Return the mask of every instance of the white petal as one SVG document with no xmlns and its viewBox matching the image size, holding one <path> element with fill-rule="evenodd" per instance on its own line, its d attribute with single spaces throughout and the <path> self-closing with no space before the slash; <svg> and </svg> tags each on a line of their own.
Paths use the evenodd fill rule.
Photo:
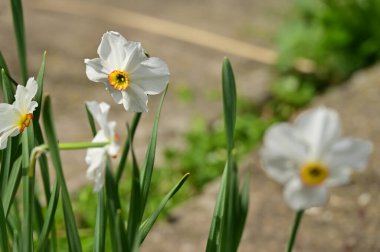
<svg viewBox="0 0 380 252">
<path fill-rule="evenodd" d="M 326 153 L 323 158 L 323 162 L 329 167 L 330 171 L 330 175 L 326 183 L 331 186 L 335 186 L 343 184 L 349 182 L 351 173 L 354 171 L 361 171 L 365 169 L 367 165 L 369 156 L 372 152 L 373 147 L 370 142 L 358 139 L 345 138 L 336 142 L 330 147 Z"/>
<path fill-rule="evenodd" d="M 91 180 L 94 180 L 95 185 L 94 187 L 94 191 L 99 191 L 102 187 L 104 183 L 104 176 L 105 164 L 106 160 L 105 153 L 106 152 L 105 148 L 90 148 L 92 149 L 88 149 L 86 156 L 86 162 L 89 166 L 87 170 L 87 178 Z"/>
<path fill-rule="evenodd" d="M 328 200 L 328 194 L 326 186 L 312 187 L 307 187 L 302 184 L 298 177 L 291 180 L 286 184 L 284 192 L 284 196 L 285 200 L 289 207 L 295 210 L 300 210 L 307 209 L 312 207 L 323 206 Z"/>
<path fill-rule="evenodd" d="M 89 80 L 96 82 L 101 82 L 105 84 L 108 84 L 108 75 L 111 71 L 108 67 L 106 62 L 98 58 L 94 58 L 96 59 L 85 59 L 84 62 L 86 65 L 86 74 Z"/>
<path fill-rule="evenodd" d="M 125 57 L 124 61 L 123 66 L 121 69 L 129 74 L 133 73 L 140 65 L 140 64 L 148 59 L 148 58 L 145 54 L 145 52 L 141 45 L 141 43 L 137 42 L 128 41 L 127 44 L 124 45 Z"/>
<path fill-rule="evenodd" d="M 36 106 L 37 108 L 37 104 L 36 102 L 32 103 L 32 99 L 36 94 L 38 86 L 36 80 L 35 82 L 34 78 L 29 78 L 25 87 L 21 85 L 18 85 L 16 91 L 15 97 L 15 101 L 13 104 L 17 110 L 19 110 L 21 114 L 32 113 L 34 110 Z"/>
<path fill-rule="evenodd" d="M 317 160 L 321 157 L 331 144 L 339 138 L 341 134 L 341 128 L 338 114 L 334 110 L 322 107 L 316 109 L 307 111 L 300 114 L 296 120 L 295 125 L 299 132 L 302 136 L 308 143 L 310 147 L 310 154 L 309 158 L 313 160 Z"/>
<path fill-rule="evenodd" d="M 15 136 L 19 134 L 19 128 L 17 127 L 11 127 L 9 128 L 3 132 L 2 133 L 0 136 L 0 150 L 3 149 L 5 149 L 7 145 L 8 138 L 12 136 Z"/>
<path fill-rule="evenodd" d="M 0 124 L 0 133 L 8 129 L 17 125 L 20 119 L 20 114 L 12 105 L 4 103 L 0 104 L 0 119 L 1 117 Z"/>
<path fill-rule="evenodd" d="M 138 86 L 131 84 L 126 90 L 122 91 L 123 99 L 123 104 L 126 111 L 137 112 L 147 112 L 148 110 L 147 104 L 148 102 L 148 98 L 143 89 L 142 89 Z"/>
<path fill-rule="evenodd" d="M 131 82 L 135 84 L 140 86 L 144 90 L 146 94 L 153 95 L 160 93 L 164 90 L 169 80 L 169 70 L 167 65 L 162 59 L 152 57 L 141 63 L 139 67 L 135 69 L 135 71 L 131 73 Z"/>
<path fill-rule="evenodd" d="M 105 83 L 106 89 L 111 95 L 114 100 L 117 104 L 122 104 L 123 102 L 123 96 L 121 91 L 115 89 L 110 85 L 107 83 L 106 85 Z"/>
<path fill-rule="evenodd" d="M 108 127 L 107 122 L 108 113 L 111 106 L 104 102 L 100 103 L 99 103 L 95 101 L 89 101 L 87 102 L 86 103 L 88 108 L 90 112 L 102 129 L 106 129 Z"/>
<path fill-rule="evenodd" d="M 117 32 L 110 31 L 103 34 L 101 42 L 98 48 L 98 53 L 101 59 L 108 62 L 110 67 L 115 70 L 117 69 L 121 69 L 123 66 L 124 61 L 125 63 L 126 54 L 126 50 L 125 52 L 124 48 L 127 43 L 127 40 L 121 35 Z"/>
</svg>

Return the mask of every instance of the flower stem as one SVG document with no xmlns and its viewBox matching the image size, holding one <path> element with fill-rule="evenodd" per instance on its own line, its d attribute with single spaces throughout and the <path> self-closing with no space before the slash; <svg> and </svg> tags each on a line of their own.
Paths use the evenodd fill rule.
<svg viewBox="0 0 380 252">
<path fill-rule="evenodd" d="M 291 252 L 293 248 L 297 234 L 298 229 L 304 212 L 304 210 L 300 210 L 296 212 L 296 214 L 293 225 L 290 238 L 289 238 L 286 251 L 289 252 Z"/>
<path fill-rule="evenodd" d="M 95 142 L 97 143 L 91 142 L 73 142 L 69 143 L 62 143 L 58 144 L 58 148 L 61 150 L 75 150 L 80 149 L 95 148 L 99 148 L 103 147 L 108 144 L 110 143 L 108 142 Z M 47 144 L 44 144 L 34 147 L 31 153 L 30 163 L 29 170 L 29 175 L 30 177 L 34 175 L 35 166 L 38 156 L 44 153 L 49 150 L 49 146 Z"/>
</svg>

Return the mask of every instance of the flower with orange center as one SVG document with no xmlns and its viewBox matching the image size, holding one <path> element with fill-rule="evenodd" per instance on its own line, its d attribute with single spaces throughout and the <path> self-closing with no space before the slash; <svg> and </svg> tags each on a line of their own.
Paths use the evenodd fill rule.
<svg viewBox="0 0 380 252">
<path fill-rule="evenodd" d="M 155 95 L 161 93 L 166 87 L 169 80 L 169 72 L 168 67 L 165 62 L 158 58 L 154 57 L 148 57 L 145 52 L 140 43 L 126 40 L 123 36 L 116 32 L 111 31 L 104 34 L 98 49 L 99 58 L 89 59 L 85 59 L 86 69 L 86 75 L 91 81 L 103 83 L 106 89 L 111 95 L 117 104 L 123 104 L 126 111 L 141 112 L 147 112 L 148 95 Z"/>
<path fill-rule="evenodd" d="M 264 137 L 264 143 L 260 153 L 263 167 L 269 176 L 281 183 L 285 185 L 284 196 L 286 202 L 293 210 L 301 210 L 316 206 L 321 206 L 327 202 L 328 198 L 328 187 L 337 186 L 349 182 L 351 174 L 355 171 L 362 171 L 366 166 L 369 155 L 372 151 L 372 145 L 370 142 L 358 139 L 348 138 L 343 138 L 338 114 L 334 110 L 322 107 L 316 109 L 304 112 L 299 115 L 293 125 L 289 123 L 282 123 L 275 125 L 268 129 Z"/>
<path fill-rule="evenodd" d="M 23 132 L 30 124 L 33 118 L 33 112 L 38 105 L 36 101 L 32 101 L 37 92 L 38 87 L 37 83 L 33 78 L 29 78 L 27 82 L 26 86 L 18 85 L 16 91 L 15 96 L 15 100 L 13 104 L 1 103 L 0 106 L 0 149 L 4 149 L 7 145 L 8 137 L 12 137 L 17 135 Z"/>
<path fill-rule="evenodd" d="M 87 178 L 95 181 L 94 191 L 96 192 L 100 191 L 103 186 L 104 182 L 105 169 L 107 157 L 107 155 L 115 158 L 119 150 L 119 146 L 117 142 L 118 136 L 115 130 L 116 122 L 114 121 L 108 122 L 108 119 L 107 119 L 110 106 L 105 102 L 100 103 L 93 101 L 89 101 L 91 102 L 86 102 L 87 107 L 95 120 L 99 125 L 100 129 L 97 133 L 92 142 L 109 142 L 109 144 L 103 147 L 99 148 L 92 148 L 88 149 L 85 159 L 86 162 L 89 166 L 87 170 Z"/>
</svg>

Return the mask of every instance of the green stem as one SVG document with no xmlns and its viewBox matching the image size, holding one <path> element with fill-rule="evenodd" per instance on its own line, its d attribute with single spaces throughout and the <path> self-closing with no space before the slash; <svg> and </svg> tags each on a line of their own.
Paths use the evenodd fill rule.
<svg viewBox="0 0 380 252">
<path fill-rule="evenodd" d="M 300 210 L 296 212 L 296 216 L 293 225 L 290 238 L 289 238 L 287 247 L 286 251 L 289 252 L 291 252 L 293 248 L 297 234 L 298 229 L 304 212 L 304 210 Z"/>
<path fill-rule="evenodd" d="M 61 150 L 73 150 L 91 148 L 99 148 L 103 147 L 108 144 L 110 143 L 108 142 L 95 142 L 97 143 L 91 142 L 73 142 L 71 143 L 62 143 L 58 144 L 58 148 Z M 41 144 L 43 145 L 36 146 L 32 151 L 30 161 L 29 172 L 29 176 L 33 176 L 34 174 L 35 167 L 36 161 L 39 155 L 49 150 L 49 146 L 46 144 Z"/>
</svg>

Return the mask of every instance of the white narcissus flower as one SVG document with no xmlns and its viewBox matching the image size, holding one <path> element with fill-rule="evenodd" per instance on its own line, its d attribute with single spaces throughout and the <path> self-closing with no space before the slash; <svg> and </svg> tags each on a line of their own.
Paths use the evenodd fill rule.
<svg viewBox="0 0 380 252">
<path fill-rule="evenodd" d="M 165 62 L 158 58 L 154 57 L 147 57 L 144 50 L 139 42 L 127 41 L 123 36 L 116 32 L 111 31 L 104 34 L 97 51 L 99 58 L 91 59 L 85 59 L 87 77 L 92 81 L 103 83 L 117 104 L 123 104 L 126 111 L 139 112 L 147 112 L 148 95 L 155 95 L 161 93 L 166 87 L 169 80 L 169 72 L 168 67 Z"/>
<path fill-rule="evenodd" d="M 0 106 L 0 149 L 4 149 L 7 145 L 8 137 L 16 136 L 24 131 L 26 127 L 30 126 L 30 123 L 33 118 L 33 112 L 38 105 L 36 101 L 32 101 L 37 92 L 38 87 L 37 83 L 33 77 L 28 79 L 26 86 L 18 85 L 16 91 L 15 96 L 15 100 L 13 104 L 1 103 Z"/>
<path fill-rule="evenodd" d="M 369 156 L 372 151 L 372 144 L 367 141 L 351 138 L 343 138 L 339 117 L 336 111 L 323 107 L 301 113 L 296 119 L 294 124 L 286 123 L 282 123 L 275 125 L 268 129 L 264 137 L 263 147 L 260 153 L 263 167 L 267 174 L 279 182 L 285 185 L 284 196 L 286 202 L 293 210 L 302 210 L 312 207 L 324 205 L 328 199 L 328 187 L 341 185 L 349 182 L 351 174 L 356 171 L 362 171 L 366 166 Z"/>
<path fill-rule="evenodd" d="M 104 178 L 107 155 L 114 157 L 118 154 L 119 146 L 116 141 L 117 139 L 117 135 L 115 132 L 116 121 L 107 122 L 109 121 L 107 119 L 110 106 L 105 102 L 100 103 L 93 101 L 89 101 L 91 102 L 86 102 L 88 108 L 93 117 L 100 127 L 100 129 L 97 133 L 92 142 L 96 143 L 105 142 L 110 142 L 106 146 L 98 148 L 89 148 L 86 155 L 85 160 L 89 166 L 87 170 L 87 178 L 95 181 L 94 191 L 97 192 L 103 187 L 104 182 Z"/>
</svg>

